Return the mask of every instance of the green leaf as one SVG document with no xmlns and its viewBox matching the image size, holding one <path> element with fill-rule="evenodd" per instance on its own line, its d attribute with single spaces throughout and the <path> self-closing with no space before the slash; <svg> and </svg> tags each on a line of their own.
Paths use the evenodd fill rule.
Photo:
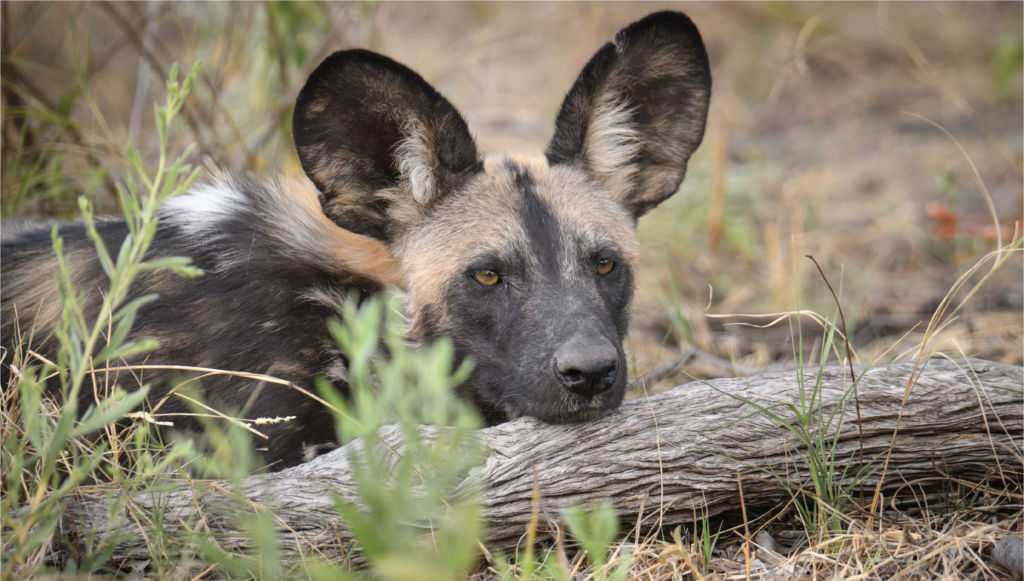
<svg viewBox="0 0 1024 581">
<path fill-rule="evenodd" d="M 260 579 L 255 563 L 249 563 L 249 558 L 237 556 L 226 552 L 209 540 L 206 534 L 196 533 L 192 538 L 198 552 L 202 557 L 204 561 L 213 563 L 222 568 L 232 578 L 253 578 Z"/>
<path fill-rule="evenodd" d="M 69 117 L 74 106 L 78 93 L 78 89 L 71 89 L 64 93 L 60 98 L 58 105 L 58 113 L 64 117 Z"/>
<path fill-rule="evenodd" d="M 613 506 L 609 501 L 598 502 L 589 512 L 579 505 L 573 505 L 562 513 L 571 534 L 587 551 L 591 563 L 595 568 L 599 568 L 605 564 L 608 550 L 618 533 L 618 519 Z"/>
<path fill-rule="evenodd" d="M 992 59 L 992 76 L 995 95 L 997 100 L 1001 100 L 1008 93 L 1012 83 L 1024 67 L 1024 42 L 1019 39 L 1015 39 L 1002 42 L 996 46 Z"/>
<path fill-rule="evenodd" d="M 199 73 L 203 63 L 201 59 L 195 61 L 183 84 L 181 94 L 182 100 L 190 93 L 195 79 Z"/>
<path fill-rule="evenodd" d="M 40 546 L 56 527 L 59 522 L 62 515 L 62 511 L 52 511 L 52 514 L 41 514 L 37 513 L 32 516 L 42 517 L 41 521 L 33 534 L 26 542 L 15 550 L 36 547 Z"/>
<path fill-rule="evenodd" d="M 244 527 L 247 537 L 254 542 L 259 561 L 259 567 L 260 577 L 267 579 L 276 579 L 281 577 L 280 571 L 281 565 L 278 545 L 277 524 L 273 516 L 265 510 L 259 510 L 256 515 L 250 517 Z"/>
<path fill-rule="evenodd" d="M 139 266 L 140 270 L 147 271 L 156 270 L 162 268 L 167 268 L 179 274 L 192 278 L 205 274 L 203 270 L 195 267 L 190 266 L 191 258 L 185 257 L 167 257 L 156 260 L 142 263 Z"/>
<path fill-rule="evenodd" d="M 365 581 L 366 578 L 351 572 L 346 569 L 347 561 L 337 564 L 312 558 L 312 563 L 306 562 L 303 567 L 306 573 L 315 581 Z"/>
<path fill-rule="evenodd" d="M 72 394 L 68 399 L 65 405 L 62 409 L 55 428 L 51 434 L 49 434 L 44 444 L 43 460 L 45 468 L 52 469 L 55 465 L 58 457 L 65 447 L 72 430 L 77 414 L 77 394 Z"/>
<path fill-rule="evenodd" d="M 334 503 L 335 509 L 343 518 L 358 539 L 364 555 L 371 561 L 386 554 L 389 546 L 395 539 L 386 537 L 388 531 L 381 527 L 381 523 L 372 518 L 368 513 L 336 496 Z"/>
<path fill-rule="evenodd" d="M 153 351 L 159 348 L 159 342 L 155 339 L 149 338 L 145 338 L 134 342 L 130 342 L 112 350 L 104 350 L 96 359 L 104 362 L 113 360 L 126 359 L 141 354 Z"/>
<path fill-rule="evenodd" d="M 149 386 L 144 386 L 139 389 L 121 396 L 121 392 L 115 389 L 115 394 L 102 401 L 98 407 L 91 407 L 86 413 L 71 433 L 72 436 L 88 435 L 112 423 L 141 406 L 148 394 Z M 121 399 L 116 399 L 119 395 Z"/>
</svg>

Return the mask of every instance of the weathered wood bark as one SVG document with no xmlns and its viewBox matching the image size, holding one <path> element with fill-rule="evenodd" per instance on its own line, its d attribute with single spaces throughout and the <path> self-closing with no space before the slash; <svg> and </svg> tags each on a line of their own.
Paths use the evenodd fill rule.
<svg viewBox="0 0 1024 581">
<path fill-rule="evenodd" d="M 483 504 L 487 527 L 485 543 L 492 549 L 507 550 L 518 544 L 530 518 L 532 489 L 538 485 L 546 514 L 557 519 L 559 507 L 605 498 L 613 500 L 623 522 L 634 523 L 639 516 L 652 525 L 660 515 L 668 523 L 687 522 L 697 515 L 738 508 L 737 471 L 741 476 L 747 506 L 786 501 L 788 492 L 764 478 L 758 467 L 782 473 L 794 471 L 795 439 L 732 395 L 767 404 L 797 401 L 795 372 L 688 384 L 650 398 L 626 402 L 617 414 L 582 425 L 549 425 L 525 418 L 478 432 L 490 455 L 483 466 L 470 474 L 460 489 L 484 483 Z M 977 360 L 961 361 L 929 360 L 906 403 L 886 477 L 888 485 L 951 472 L 963 478 L 982 478 L 1001 466 L 1019 479 L 1021 464 L 1024 376 L 1020 367 Z M 332 494 L 356 503 L 355 483 L 344 447 L 303 465 L 275 474 L 253 476 L 241 484 L 251 502 L 271 507 L 281 522 L 284 555 L 315 547 L 320 554 L 335 558 L 352 537 L 334 512 Z M 859 383 L 864 459 L 874 458 L 888 450 L 912 368 L 911 363 L 868 370 Z M 245 543 L 236 523 L 220 488 L 198 483 L 191 488 L 161 494 L 160 501 L 168 510 L 163 522 L 167 534 L 178 535 L 181 527 L 216 533 L 219 544 L 228 547 Z M 86 491 L 67 506 L 78 539 L 86 538 L 82 531 L 108 530 L 107 505 L 103 490 Z M 152 507 L 152 499 L 138 495 L 133 501 L 138 518 L 122 521 L 123 540 L 114 555 L 114 559 L 148 559 L 147 545 L 137 527 Z M 848 369 L 830 368 L 824 374 L 821 401 L 826 414 L 837 404 L 849 382 Z M 839 436 L 839 457 L 857 461 L 861 444 L 852 400 Z M 402 448 L 398 430 L 386 428 L 381 435 L 392 447 Z M 878 471 L 866 481 L 872 487 L 879 475 Z M 814 372 L 808 373 L 808 390 L 814 382 Z"/>
</svg>

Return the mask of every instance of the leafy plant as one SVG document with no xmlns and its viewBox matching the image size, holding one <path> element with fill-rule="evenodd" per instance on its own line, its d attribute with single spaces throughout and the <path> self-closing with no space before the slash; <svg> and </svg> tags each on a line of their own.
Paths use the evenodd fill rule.
<svg viewBox="0 0 1024 581">
<path fill-rule="evenodd" d="M 455 397 L 454 389 L 472 370 L 468 361 L 452 372 L 453 348 L 447 339 L 417 351 L 408 348 L 396 330 L 398 314 L 378 295 L 360 303 L 354 298 L 348 302 L 341 320 L 331 320 L 329 328 L 348 359 L 350 396 L 347 400 L 323 385 L 320 392 L 337 411 L 337 430 L 342 442 L 360 441 L 349 447 L 349 458 L 359 491 L 359 503 L 336 498 L 334 506 L 350 527 L 364 556 L 380 579 L 457 579 L 476 556 L 480 529 L 478 488 L 466 477 L 485 458 L 473 433 L 482 424 L 477 414 L 463 400 Z M 344 578 L 350 574 L 333 566 L 318 568 L 320 578 Z"/>
<path fill-rule="evenodd" d="M 628 576 L 630 562 L 628 550 L 619 555 L 619 563 L 614 568 L 608 569 L 609 548 L 618 534 L 619 520 L 611 503 L 606 501 L 595 504 L 589 511 L 579 505 L 575 505 L 564 511 L 563 516 L 572 535 L 586 552 L 596 581 L 621 581 Z"/>
<path fill-rule="evenodd" d="M 193 84 L 199 65 L 198 61 L 180 85 L 176 66 L 170 70 L 165 106 L 155 108 L 160 142 L 157 170 L 150 172 L 131 143 L 126 150 L 135 172 L 119 192 L 129 232 L 114 259 L 97 231 L 89 200 L 83 196 L 78 201 L 89 239 L 94 243 L 100 264 L 110 281 L 95 319 L 88 316 L 85 290 L 76 289 L 57 224 L 52 229 L 53 248 L 58 260 L 57 285 L 62 314 L 53 331 L 59 346 L 57 365 L 12 367 L 19 396 L 20 431 L 7 437 L 4 444 L 3 546 L 3 579 L 30 573 L 22 568 L 38 568 L 39 556 L 54 535 L 63 512 L 61 501 L 78 486 L 99 476 L 104 462 L 108 476 L 127 485 L 119 463 L 107 460 L 108 442 L 95 440 L 96 434 L 141 405 L 149 391 L 145 385 L 130 393 L 116 385 L 97 395 L 96 403 L 81 413 L 83 385 L 96 368 L 104 367 L 105 362 L 147 352 L 158 345 L 151 339 L 130 341 L 127 337 L 139 309 L 156 298 L 153 294 L 129 299 L 130 283 L 143 273 L 164 268 L 189 277 L 201 274 L 183 258 L 166 258 L 149 262 L 145 259 L 158 225 L 157 210 L 164 201 L 185 191 L 199 173 L 185 163 L 189 150 L 171 160 L 167 150 L 167 131 Z M 72 567 L 91 571 L 101 564 L 118 539 L 115 533 L 94 544 L 90 538 L 88 553 L 79 557 Z M 166 471 L 187 450 L 186 446 L 157 460 L 141 452 L 143 477 Z M 147 429 L 135 431 L 134 450 L 146 450 Z M 52 398 L 46 381 L 55 375 L 59 383 L 59 399 Z"/>
</svg>

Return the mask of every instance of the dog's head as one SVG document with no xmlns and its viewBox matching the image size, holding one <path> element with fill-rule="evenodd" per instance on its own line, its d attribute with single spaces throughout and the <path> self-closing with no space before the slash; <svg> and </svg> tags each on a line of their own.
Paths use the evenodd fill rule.
<svg viewBox="0 0 1024 581">
<path fill-rule="evenodd" d="M 421 342 L 448 335 L 454 342 L 459 356 L 472 358 L 476 367 L 464 388 L 491 421 L 527 415 L 553 422 L 583 421 L 617 408 L 625 391 L 627 372 L 623 346 L 638 259 L 636 219 L 676 192 L 684 176 L 689 158 L 703 138 L 711 81 L 707 56 L 697 29 L 685 15 L 662 11 L 626 27 L 595 54 L 574 83 L 558 113 L 554 135 L 543 157 L 481 156 L 460 113 L 416 73 L 387 58 L 361 49 L 334 53 L 316 69 L 299 95 L 293 119 L 294 140 L 304 169 L 320 190 L 324 213 L 343 228 L 381 240 L 400 261 L 406 284 L 406 314 L 411 322 L 410 339 Z"/>
</svg>

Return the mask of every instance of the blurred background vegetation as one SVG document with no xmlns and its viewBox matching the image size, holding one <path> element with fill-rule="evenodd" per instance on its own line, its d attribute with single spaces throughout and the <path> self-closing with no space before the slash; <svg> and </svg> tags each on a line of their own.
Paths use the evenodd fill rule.
<svg viewBox="0 0 1024 581">
<path fill-rule="evenodd" d="M 292 104 L 305 78 L 332 51 L 360 45 L 388 55 L 417 70 L 463 111 L 482 149 L 540 153 L 551 135 L 557 106 L 584 63 L 616 30 L 654 10 L 669 8 L 687 12 L 702 31 L 713 66 L 714 89 L 708 131 L 680 193 L 639 222 L 645 254 L 630 346 L 638 374 L 685 353 L 698 354 L 661 379 L 660 388 L 689 380 L 680 370 L 703 378 L 792 364 L 789 325 L 763 329 L 729 323 L 773 320 L 705 315 L 782 313 L 800 306 L 832 314 L 832 298 L 807 255 L 813 255 L 839 290 L 855 347 L 863 360 L 873 361 L 909 330 L 912 334 L 883 358 L 891 361 L 920 340 L 927 320 L 958 277 L 996 247 L 996 228 L 967 158 L 947 136 L 917 115 L 938 123 L 959 140 L 991 195 L 1006 244 L 1021 218 L 1024 170 L 1021 3 L 388 3 L 340 2 L 192 3 L 148 2 L 2 2 L 2 216 L 76 216 L 76 195 L 87 194 L 100 212 L 119 213 L 114 186 L 130 171 L 123 147 L 129 136 L 150 162 L 159 150 L 152 112 L 172 63 L 204 62 L 171 150 L 196 142 L 191 162 L 211 172 L 302 173 L 289 136 Z M 1018 364 L 1024 357 L 1024 262 L 1017 254 L 996 274 L 935 340 L 939 348 Z"/>
</svg>

